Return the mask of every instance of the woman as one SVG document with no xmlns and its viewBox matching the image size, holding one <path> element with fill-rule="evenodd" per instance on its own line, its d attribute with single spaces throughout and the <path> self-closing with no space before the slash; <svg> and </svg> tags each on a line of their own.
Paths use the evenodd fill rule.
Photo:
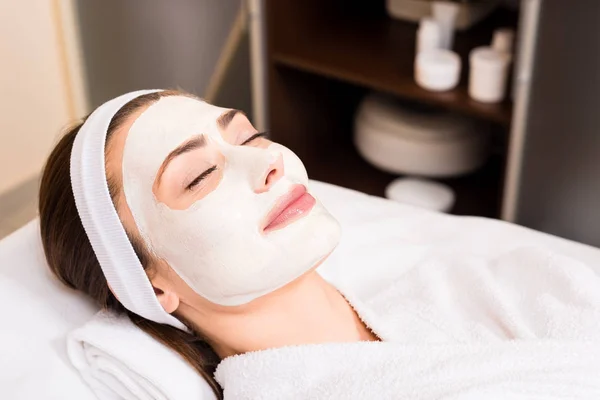
<svg viewBox="0 0 600 400">
<path fill-rule="evenodd" d="M 188 94 L 174 91 L 160 91 L 135 96 L 112 117 L 107 131 L 105 153 L 106 177 L 114 206 L 163 309 L 184 323 L 190 332 L 146 319 L 123 307 L 109 286 L 79 217 L 71 185 L 69 169 L 73 144 L 83 123 L 72 128 L 55 147 L 44 170 L 39 199 L 40 224 L 44 250 L 51 269 L 66 285 L 91 295 L 101 306 L 120 313 L 127 313 L 136 325 L 178 352 L 208 380 L 216 392 L 220 390 L 212 376 L 219 360 L 233 354 L 294 344 L 342 341 L 376 340 L 375 336 L 362 322 L 341 294 L 313 270 L 336 246 L 340 232 L 337 223 L 307 190 L 307 175 L 299 159 L 287 149 L 270 141 L 264 133 L 257 132 L 242 112 L 210 106 Z M 211 267 L 197 271 L 202 264 Z"/>
<path fill-rule="evenodd" d="M 381 398 L 437 389 L 429 383 L 448 378 L 426 375 L 448 370 L 456 377 L 466 376 L 488 395 L 491 383 L 501 382 L 504 395 L 516 381 L 515 391 L 523 389 L 514 378 L 517 369 L 523 382 L 536 382 L 536 393 L 554 393 L 556 380 L 566 377 L 555 372 L 577 371 L 576 382 L 596 383 L 598 345 L 577 354 L 572 350 L 563 359 L 560 345 L 502 348 L 501 355 L 512 358 L 497 370 L 464 368 L 489 360 L 489 348 L 509 339 L 574 339 L 596 337 L 600 327 L 600 301 L 598 277 L 585 266 L 537 252 L 521 251 L 489 262 L 448 253 L 442 259 L 424 259 L 407 273 L 381 276 L 367 272 L 356 285 L 327 283 L 314 269 L 335 249 L 341 233 L 338 224 L 310 193 L 306 172 L 300 160 L 288 149 L 270 141 L 239 111 L 215 107 L 184 93 L 173 91 L 140 91 L 121 96 L 100 106 L 85 122 L 70 130 L 55 147 L 44 170 L 39 201 L 42 242 L 50 268 L 66 285 L 89 294 L 104 308 L 128 314 L 133 323 L 183 356 L 208 381 L 219 396 L 223 392 L 212 376 L 221 360 L 217 373 L 235 398 L 235 388 L 249 379 L 251 387 L 259 379 L 273 379 L 271 398 L 282 398 L 281 385 L 301 375 L 304 382 L 318 385 L 305 396 L 353 397 L 360 392 Z M 274 352 L 265 349 L 281 349 L 291 355 L 292 364 L 275 356 L 276 370 L 244 367 Z M 427 347 L 406 347 L 413 344 L 484 343 L 484 348 L 451 347 L 430 356 Z M 317 359 L 324 349 L 308 346 L 334 342 L 355 347 L 327 348 L 328 359 Z M 553 374 L 538 371 L 537 356 L 551 357 Z M 469 386 L 457 378 L 446 385 L 455 394 Z M 303 347 L 316 349 L 316 356 L 298 357 Z M 238 361 L 244 366 L 242 375 L 229 379 L 239 368 Z M 267 398 L 267 388 L 260 388 L 259 398 Z M 266 374 L 256 380 L 249 372 Z M 346 360 L 352 369 L 340 371 Z M 386 346 L 371 347 L 381 339 Z M 298 369 L 313 363 L 308 372 Z M 283 379 L 274 372 L 286 373 L 291 373 Z M 470 361 L 458 364 L 459 356 Z M 377 396 L 373 390 L 388 391 Z"/>
</svg>

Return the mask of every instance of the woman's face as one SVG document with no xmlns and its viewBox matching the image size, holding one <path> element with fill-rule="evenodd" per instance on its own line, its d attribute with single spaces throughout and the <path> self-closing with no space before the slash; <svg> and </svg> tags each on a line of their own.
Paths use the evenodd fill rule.
<svg viewBox="0 0 600 400">
<path fill-rule="evenodd" d="M 217 305 L 234 306 L 244 304 L 284 286 L 310 270 L 329 254 L 338 243 L 340 232 L 337 222 L 310 193 L 306 171 L 301 161 L 288 149 L 269 140 L 252 126 L 244 114 L 235 110 L 219 108 L 199 100 L 183 96 L 168 96 L 133 115 L 112 139 L 107 164 L 111 174 L 122 177 L 124 200 L 120 214 L 127 228 L 139 234 L 155 257 L 164 261 L 198 294 Z"/>
</svg>

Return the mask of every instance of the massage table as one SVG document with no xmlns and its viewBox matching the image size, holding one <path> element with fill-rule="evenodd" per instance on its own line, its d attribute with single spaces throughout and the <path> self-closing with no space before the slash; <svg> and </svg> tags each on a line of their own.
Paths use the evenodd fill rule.
<svg viewBox="0 0 600 400">
<path fill-rule="evenodd" d="M 91 319 L 98 309 L 87 297 L 65 287 L 52 276 L 46 265 L 39 235 L 39 224 L 37 218 L 0 242 L 0 302 L 2 309 L 2 320 L 0 332 L 0 399 L 34 399 L 89 400 L 97 398 L 80 378 L 77 372 L 70 364 L 66 351 L 65 334 Z M 342 240 L 338 248 L 321 268 L 322 275 L 331 275 L 352 273 L 352 266 L 368 263 L 375 266 L 382 260 L 394 260 L 401 264 L 406 262 L 400 243 L 409 242 L 485 255 L 498 254 L 521 245 L 541 245 L 584 262 L 600 273 L 600 250 L 595 248 L 500 221 L 474 217 L 459 217 L 427 211 L 320 182 L 312 182 L 312 190 L 339 221 L 343 228 Z"/>
</svg>

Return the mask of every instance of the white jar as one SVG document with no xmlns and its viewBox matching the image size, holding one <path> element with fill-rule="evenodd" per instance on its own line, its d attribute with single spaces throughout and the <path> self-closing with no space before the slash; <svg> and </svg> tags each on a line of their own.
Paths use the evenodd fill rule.
<svg viewBox="0 0 600 400">
<path fill-rule="evenodd" d="M 385 190 L 385 197 L 397 202 L 438 212 L 449 212 L 452 208 L 455 202 L 455 195 L 453 190 L 447 185 L 434 181 L 416 178 L 397 178 L 388 185 Z"/>
<path fill-rule="evenodd" d="M 379 169 L 395 174 L 409 175 L 435 178 L 454 177 L 470 173 L 478 169 L 487 160 L 489 152 L 489 129 L 487 124 L 460 114 L 403 102 L 393 96 L 374 93 L 365 97 L 358 107 L 354 122 L 354 143 L 360 155 L 368 162 Z"/>
<path fill-rule="evenodd" d="M 421 52 L 417 55 L 415 61 L 415 80 L 418 85 L 426 89 L 433 91 L 444 91 L 452 89 L 458 84 L 460 76 L 461 62 L 460 57 L 454 52 L 447 50 L 438 49 Z"/>
<path fill-rule="evenodd" d="M 511 55 L 507 53 L 494 50 L 490 47 L 478 47 L 471 51 L 470 58 L 469 95 L 475 100 L 486 103 L 496 103 L 503 100 L 506 92 L 508 69 L 511 59 Z"/>
</svg>

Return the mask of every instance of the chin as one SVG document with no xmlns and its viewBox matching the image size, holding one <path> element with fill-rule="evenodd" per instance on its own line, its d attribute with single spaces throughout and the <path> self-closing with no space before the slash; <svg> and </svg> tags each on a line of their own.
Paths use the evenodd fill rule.
<svg viewBox="0 0 600 400">
<path fill-rule="evenodd" d="M 337 246 L 341 238 L 341 227 L 338 221 L 317 201 L 317 203 L 308 218 L 312 219 L 311 223 L 306 225 L 306 229 L 310 229 L 311 246 L 317 259 L 315 262 L 321 263 Z"/>
</svg>

